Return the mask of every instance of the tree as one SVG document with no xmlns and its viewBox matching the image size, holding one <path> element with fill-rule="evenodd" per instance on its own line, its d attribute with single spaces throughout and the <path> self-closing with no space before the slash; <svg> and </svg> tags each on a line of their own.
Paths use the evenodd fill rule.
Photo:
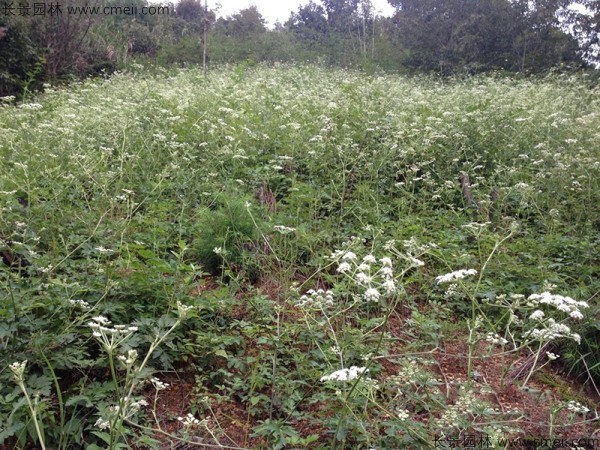
<svg viewBox="0 0 600 450">
<path fill-rule="evenodd" d="M 182 19 L 187 22 L 194 22 L 199 23 L 204 15 L 204 7 L 201 1 L 195 0 L 180 0 L 175 9 L 176 16 Z"/>
<path fill-rule="evenodd" d="M 220 18 L 217 22 L 218 31 L 222 33 L 226 36 L 230 36 L 238 38 L 246 38 L 250 36 L 266 32 L 266 21 L 259 12 L 256 6 L 253 5 L 235 14 L 226 18 Z"/>
<path fill-rule="evenodd" d="M 327 16 L 327 21 L 330 28 L 335 31 L 350 33 L 358 8 L 360 0 L 323 0 L 323 2 Z"/>
<path fill-rule="evenodd" d="M 0 97 L 10 95 L 14 95 L 20 93 L 39 77 L 38 69 L 41 68 L 41 60 L 34 44 L 29 37 L 30 33 L 27 21 L 18 17 L 0 15 Z"/>
<path fill-rule="evenodd" d="M 515 38 L 515 48 L 519 61 L 518 66 L 520 71 L 531 70 L 537 71 L 547 69 L 550 65 L 577 63 L 578 46 L 576 40 L 565 32 L 562 28 L 562 22 L 568 8 L 573 2 L 569 0 L 513 0 L 513 7 L 518 11 L 521 28 L 519 35 Z"/>
<path fill-rule="evenodd" d="M 564 15 L 565 22 L 570 28 L 572 33 L 577 39 L 580 46 L 581 54 L 583 58 L 598 67 L 600 64 L 600 2 L 596 0 L 581 0 L 569 8 Z"/>
<path fill-rule="evenodd" d="M 456 65 L 451 47 L 451 39 L 456 39 L 455 29 L 464 22 L 469 8 L 469 0 L 389 0 L 389 2 L 396 10 L 394 22 L 398 28 L 400 37 L 404 46 L 408 50 L 405 62 L 411 67 L 422 70 L 434 70 L 442 72 L 451 72 Z"/>
<path fill-rule="evenodd" d="M 571 0 L 388 0 L 397 9 L 394 19 L 404 46 L 408 49 L 405 61 L 411 67 L 423 70 L 433 70 L 445 73 L 464 71 L 470 72 L 494 69 L 529 71 L 540 71 L 559 64 L 579 64 L 578 49 L 576 41 L 561 29 L 560 13 Z"/>
<path fill-rule="evenodd" d="M 214 11 L 206 9 L 203 0 L 180 0 L 175 6 L 175 18 L 183 22 L 182 34 L 199 33 L 203 33 L 205 22 L 209 29 L 216 23 L 216 15 Z"/>
<path fill-rule="evenodd" d="M 328 25 L 324 8 L 311 0 L 306 5 L 300 6 L 297 12 L 292 12 L 289 19 L 285 24 L 286 28 L 300 34 L 305 33 L 308 29 L 311 33 L 316 33 L 324 35 L 328 34 Z"/>
<path fill-rule="evenodd" d="M 286 29 L 292 33 L 295 41 L 305 47 L 310 51 L 314 51 L 324 53 L 324 51 L 329 45 L 329 29 L 324 8 L 310 0 L 306 5 L 300 6 L 297 12 L 293 12 L 288 20 L 285 24 Z"/>
</svg>

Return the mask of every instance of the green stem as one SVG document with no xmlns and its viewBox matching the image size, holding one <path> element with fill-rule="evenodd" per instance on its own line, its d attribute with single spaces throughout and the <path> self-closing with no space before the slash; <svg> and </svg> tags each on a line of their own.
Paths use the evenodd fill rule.
<svg viewBox="0 0 600 450">
<path fill-rule="evenodd" d="M 14 294 L 10 281 L 8 282 L 8 286 L 12 303 L 12 304 L 14 311 L 14 322 L 16 322 L 19 317 L 17 303 L 14 297 Z"/>
<path fill-rule="evenodd" d="M 480 272 L 476 287 L 476 292 L 478 291 L 482 278 L 488 264 L 495 253 L 502 244 L 511 237 L 513 236 L 514 232 L 515 231 L 511 230 L 508 235 L 501 240 L 496 242 L 496 243 L 493 249 L 486 260 L 481 269 Z"/>
<path fill-rule="evenodd" d="M 51 364 L 47 358 L 42 348 L 38 348 L 41 354 L 50 371 L 54 384 L 59 404 L 60 424 L 60 433 L 59 448 L 63 448 L 63 443 L 65 436 L 65 423 L 64 404 L 62 395 L 62 391 L 59 384 L 58 379 L 54 370 Z"/>
<path fill-rule="evenodd" d="M 107 351 L 109 358 L 109 365 L 112 379 L 115 386 L 115 392 L 119 391 L 118 381 L 114 364 L 113 353 L 113 348 L 108 348 Z"/>
<path fill-rule="evenodd" d="M 33 405 L 25 387 L 23 382 L 21 381 L 18 383 L 25 396 L 29 407 L 32 419 L 34 422 L 35 427 L 42 450 L 46 449 L 43 436 L 41 430 L 39 423 L 37 419 L 36 409 Z"/>
<path fill-rule="evenodd" d="M 468 327 L 469 327 L 468 350 L 468 357 L 467 380 L 467 385 L 471 385 L 472 378 L 473 360 L 474 346 L 472 336 L 473 338 L 473 332 L 475 324 L 475 318 L 473 317 L 471 322 Z M 474 315 L 474 310 L 473 313 Z"/>
<path fill-rule="evenodd" d="M 119 403 L 119 410 L 115 411 L 115 415 L 113 419 L 110 424 L 110 440 L 109 447 L 111 450 L 114 448 L 116 436 L 115 435 L 118 421 L 123 409 L 122 404 L 122 400 Z M 107 348 L 107 352 L 109 357 L 109 363 L 111 374 L 115 387 L 115 392 L 119 391 L 118 381 L 117 379 L 113 356 L 113 348 Z"/>
<path fill-rule="evenodd" d="M 543 344 L 541 341 L 538 348 L 536 352 L 534 361 L 530 370 L 528 374 L 521 387 L 523 389 L 526 385 L 536 368 L 536 367 Z"/>
<path fill-rule="evenodd" d="M 161 336 L 157 336 L 155 340 L 151 345 L 146 355 L 137 372 L 140 373 L 145 367 L 154 351 L 166 338 L 170 334 L 171 334 L 176 327 L 181 323 L 181 320 L 177 320 L 166 333 Z M 131 397 L 136 384 L 134 379 L 130 384 L 130 388 L 125 398 L 126 404 Z"/>
<path fill-rule="evenodd" d="M 385 325 L 387 324 L 392 313 L 395 309 L 399 301 L 396 301 L 389 309 L 385 316 L 384 320 L 381 325 L 382 328 L 379 337 L 376 347 L 373 354 L 378 354 L 382 344 L 383 339 L 385 332 Z M 347 404 L 352 394 L 360 381 L 367 372 L 370 366 L 372 365 L 374 358 L 370 358 L 367 363 L 364 371 L 359 374 L 356 380 L 352 385 L 345 398 L 344 413 L 348 407 Z M 336 432 L 333 437 L 332 446 L 334 450 L 337 446 L 337 435 L 341 426 L 341 420 L 340 420 L 337 427 Z M 346 414 L 342 414 L 342 419 L 346 418 Z"/>
</svg>

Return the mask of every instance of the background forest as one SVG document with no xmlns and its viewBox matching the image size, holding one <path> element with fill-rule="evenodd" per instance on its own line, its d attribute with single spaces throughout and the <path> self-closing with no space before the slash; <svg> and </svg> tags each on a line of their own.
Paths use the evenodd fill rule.
<svg viewBox="0 0 600 450">
<path fill-rule="evenodd" d="M 569 0 L 389 0 L 396 13 L 391 17 L 377 17 L 370 0 L 324 0 L 320 3 L 309 2 L 290 15 L 288 20 L 269 29 L 257 7 L 250 7 L 225 18 L 196 0 L 182 0 L 177 3 L 168 3 L 155 14 L 141 14 L 146 0 L 135 0 L 125 5 L 113 0 L 106 2 L 78 0 L 42 4 L 46 9 L 33 9 L 33 3 L 0 0 L 0 96 L 18 94 L 40 87 L 44 83 L 109 73 L 127 66 L 133 59 L 145 59 L 162 65 L 198 63 L 202 61 L 203 35 L 206 27 L 209 64 L 245 61 L 285 62 L 298 61 L 414 73 L 423 71 L 448 74 L 496 71 L 539 73 L 557 67 L 572 70 L 594 65 L 598 60 L 597 46 L 600 24 L 600 3 L 592 0 L 575 1 Z M 107 14 L 76 11 L 74 7 L 137 6 L 138 14 Z M 53 10 L 51 5 L 60 5 L 60 11 Z"/>
</svg>

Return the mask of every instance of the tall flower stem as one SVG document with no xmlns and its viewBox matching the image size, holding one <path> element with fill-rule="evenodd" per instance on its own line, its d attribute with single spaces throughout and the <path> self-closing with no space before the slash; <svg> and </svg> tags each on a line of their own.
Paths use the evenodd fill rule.
<svg viewBox="0 0 600 450">
<path fill-rule="evenodd" d="M 46 450 L 44 439 L 39 422 L 38 423 L 36 409 L 33 404 L 29 395 L 22 381 L 19 381 L 18 384 L 25 396 L 30 410 L 31 415 L 42 450 Z"/>
<path fill-rule="evenodd" d="M 544 342 L 540 342 L 537 351 L 536 351 L 534 360 L 531 368 L 521 387 L 523 389 L 536 369 L 537 364 L 541 350 Z"/>
</svg>

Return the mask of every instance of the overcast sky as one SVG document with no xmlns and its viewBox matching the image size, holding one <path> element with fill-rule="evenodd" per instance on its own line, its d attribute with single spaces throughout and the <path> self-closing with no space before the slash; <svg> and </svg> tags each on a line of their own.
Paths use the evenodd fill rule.
<svg viewBox="0 0 600 450">
<path fill-rule="evenodd" d="M 273 26 L 275 22 L 279 21 L 282 23 L 288 19 L 292 11 L 297 11 L 299 6 L 308 3 L 309 0 L 208 0 L 208 5 L 209 9 L 214 9 L 219 3 L 221 6 L 217 13 L 218 16 L 228 16 L 233 14 L 240 10 L 252 5 L 256 6 L 261 14 L 267 21 L 269 26 Z M 378 14 L 387 16 L 391 15 L 393 9 L 386 0 L 371 0 L 374 7 Z"/>
</svg>

